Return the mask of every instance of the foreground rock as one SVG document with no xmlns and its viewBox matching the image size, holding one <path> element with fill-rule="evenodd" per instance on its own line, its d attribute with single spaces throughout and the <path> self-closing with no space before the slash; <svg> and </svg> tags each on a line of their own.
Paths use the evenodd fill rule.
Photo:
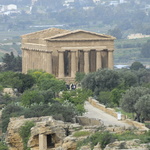
<svg viewBox="0 0 150 150">
<path fill-rule="evenodd" d="M 7 135 L 6 140 L 9 146 L 9 150 L 24 150 L 23 148 L 23 144 L 22 139 L 19 134 L 19 130 L 21 126 L 23 126 L 25 122 L 30 121 L 31 121 L 35 122 L 35 126 L 31 128 L 31 134 L 30 138 L 28 142 L 28 147 L 29 147 L 33 150 L 46 150 L 50 149 L 61 150 L 75 150 L 76 148 L 76 144 L 79 139 L 71 135 L 75 132 L 82 129 L 82 131 L 89 131 L 91 134 L 95 132 L 97 128 L 99 128 L 102 124 L 98 121 L 94 121 L 92 120 L 98 126 L 94 126 L 92 122 L 92 126 L 86 127 L 88 126 L 83 127 L 82 125 L 70 123 L 65 123 L 61 121 L 55 120 L 52 117 L 48 116 L 49 117 L 31 118 L 27 119 L 23 117 L 15 118 L 11 118 L 10 121 L 7 131 Z M 90 124 L 91 120 L 84 117 L 77 119 L 82 123 L 86 125 L 86 122 Z"/>
<path fill-rule="evenodd" d="M 91 134 L 101 130 L 107 130 L 111 132 L 115 132 L 120 133 L 129 129 L 117 127 L 113 127 L 105 128 L 102 123 L 98 120 L 83 117 L 79 117 L 76 119 L 79 123 L 68 123 L 61 121 L 56 120 L 51 117 L 51 116 L 32 118 L 26 118 L 22 117 L 15 118 L 11 118 L 10 121 L 7 131 L 6 141 L 9 147 L 9 150 L 24 150 L 23 141 L 19 133 L 20 128 L 26 123 L 24 122 L 31 121 L 35 123 L 35 125 L 30 129 L 31 135 L 28 142 L 28 147 L 32 150 L 76 150 L 77 142 L 84 139 Z M 142 144 L 141 145 L 139 140 L 133 140 L 129 141 L 116 141 L 113 143 L 108 144 L 104 150 L 116 150 L 120 149 L 141 150 L 148 150 L 147 145 Z M 86 135 L 77 137 L 73 135 L 78 131 L 82 131 L 90 133 L 89 134 L 85 136 Z M 91 150 L 90 146 L 86 144 L 86 146 L 81 147 L 80 150 Z M 94 148 L 94 150 L 101 150 L 101 148 L 100 144 L 97 144 Z"/>
</svg>

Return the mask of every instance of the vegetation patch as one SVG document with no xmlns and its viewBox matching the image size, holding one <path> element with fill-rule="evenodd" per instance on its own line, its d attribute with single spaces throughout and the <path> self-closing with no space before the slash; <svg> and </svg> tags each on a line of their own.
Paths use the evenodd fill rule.
<svg viewBox="0 0 150 150">
<path fill-rule="evenodd" d="M 24 150 L 30 150 L 27 146 L 28 141 L 31 135 L 31 132 L 30 131 L 33 126 L 34 126 L 34 122 L 30 121 L 26 121 L 28 122 L 24 122 L 26 123 L 22 126 L 21 127 L 19 133 L 21 137 L 23 142 Z"/>
<path fill-rule="evenodd" d="M 76 137 L 86 136 L 90 135 L 90 132 L 88 131 L 79 131 L 77 132 L 76 132 L 72 135 Z"/>
<path fill-rule="evenodd" d="M 0 150 L 8 150 L 8 148 L 6 144 L 2 141 L 0 143 Z"/>
<path fill-rule="evenodd" d="M 100 144 L 102 149 L 104 149 L 106 146 L 108 144 L 115 141 L 115 139 L 114 135 L 106 131 L 102 132 L 98 132 L 88 137 L 82 141 L 79 141 L 77 144 L 77 150 L 80 150 L 81 147 L 87 145 L 91 144 L 90 145 L 91 149 L 95 148 L 93 147 L 95 146 L 99 143 Z"/>
<path fill-rule="evenodd" d="M 116 134 L 116 136 L 117 140 L 122 141 L 126 141 L 136 139 L 140 139 L 141 143 L 149 143 L 150 141 L 150 131 L 148 131 L 143 134 L 141 134 L 137 136 L 136 132 L 135 134 L 134 131 L 127 131 L 125 132 L 120 134 Z"/>
</svg>

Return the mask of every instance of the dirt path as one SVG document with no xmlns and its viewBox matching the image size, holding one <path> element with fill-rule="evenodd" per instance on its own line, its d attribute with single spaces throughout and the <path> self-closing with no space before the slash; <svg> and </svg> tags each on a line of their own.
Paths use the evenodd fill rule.
<svg viewBox="0 0 150 150">
<path fill-rule="evenodd" d="M 85 108 L 87 112 L 83 115 L 90 118 L 95 118 L 99 119 L 103 122 L 105 126 L 118 126 L 125 127 L 129 127 L 131 126 L 126 123 L 122 121 L 119 121 L 114 117 L 94 107 L 88 102 L 85 103 Z"/>
</svg>

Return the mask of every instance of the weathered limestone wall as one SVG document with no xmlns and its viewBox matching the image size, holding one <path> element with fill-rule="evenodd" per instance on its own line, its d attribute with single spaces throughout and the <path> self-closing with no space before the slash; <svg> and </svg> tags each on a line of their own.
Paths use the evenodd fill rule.
<svg viewBox="0 0 150 150">
<path fill-rule="evenodd" d="M 143 123 L 137 122 L 130 119 L 126 119 L 125 122 L 141 130 L 142 132 L 142 130 L 145 131 L 145 130 L 147 131 L 150 130 L 146 127 L 145 126 Z"/>
<path fill-rule="evenodd" d="M 90 103 L 91 104 L 95 107 L 109 114 L 110 115 L 115 117 L 116 118 L 117 118 L 117 114 L 114 109 L 110 108 L 106 108 L 106 106 L 101 104 L 96 100 L 90 97 L 88 100 Z M 146 126 L 142 123 L 137 122 L 130 119 L 126 119 L 126 118 L 123 114 L 121 117 L 121 120 L 123 120 L 127 123 L 141 130 L 146 130 L 144 131 L 150 130 L 146 127 L 144 127 Z"/>
<path fill-rule="evenodd" d="M 102 126 L 103 124 L 100 119 L 91 118 L 85 117 L 79 116 L 81 117 L 77 116 L 79 117 L 76 117 L 76 123 L 79 123 L 80 125 L 87 126 Z"/>
</svg>

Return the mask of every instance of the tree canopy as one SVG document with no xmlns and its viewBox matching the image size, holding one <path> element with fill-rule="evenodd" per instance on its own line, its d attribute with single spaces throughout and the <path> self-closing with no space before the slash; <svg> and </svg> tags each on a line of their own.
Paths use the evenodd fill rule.
<svg viewBox="0 0 150 150">
<path fill-rule="evenodd" d="M 150 94 L 150 90 L 148 88 L 142 87 L 132 87 L 126 91 L 124 95 L 123 93 L 121 104 L 122 109 L 126 111 L 127 112 L 132 113 L 136 113 L 136 119 L 139 121 L 141 121 L 142 114 L 144 114 L 143 111 L 146 112 L 148 108 L 149 109 L 150 109 L 149 105 L 146 107 L 149 107 L 145 109 L 144 106 L 142 110 L 140 105 L 142 102 L 142 100 L 144 104 L 142 105 L 145 105 L 145 102 L 148 101 L 149 96 L 143 98 L 143 96 L 148 95 L 146 94 Z"/>
<path fill-rule="evenodd" d="M 143 45 L 141 51 L 142 56 L 146 58 L 150 58 L 150 40 L 149 40 L 144 44 Z"/>
<path fill-rule="evenodd" d="M 133 70 L 138 70 L 142 68 L 146 68 L 145 67 L 141 62 L 135 62 L 131 64 L 130 69 Z"/>
<path fill-rule="evenodd" d="M 12 51 L 10 54 L 8 53 L 5 54 L 2 58 L 3 63 L 5 63 L 5 65 L 3 69 L 1 70 L 4 71 L 22 71 L 22 58 L 18 55 L 19 56 L 15 57 Z"/>
</svg>

